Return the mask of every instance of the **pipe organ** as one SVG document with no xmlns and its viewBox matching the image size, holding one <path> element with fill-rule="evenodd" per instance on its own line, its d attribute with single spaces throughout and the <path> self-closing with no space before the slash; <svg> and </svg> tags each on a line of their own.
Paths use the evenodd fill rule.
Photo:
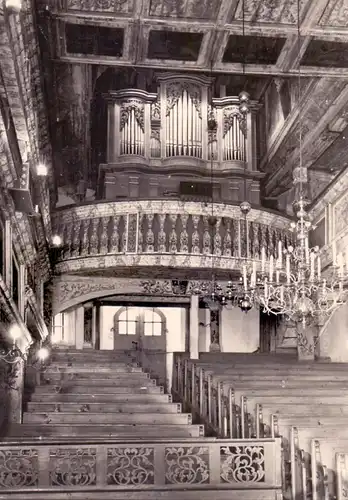
<svg viewBox="0 0 348 500">
<path fill-rule="evenodd" d="M 218 162 L 231 162 L 235 163 L 247 161 L 249 170 L 255 170 L 253 163 L 254 154 L 250 145 L 255 143 L 254 131 L 255 127 L 253 110 L 257 105 L 252 102 L 251 113 L 246 117 L 239 112 L 239 97 L 231 97 L 209 98 L 211 80 L 205 76 L 170 75 L 158 75 L 158 92 L 152 93 L 138 89 L 128 89 L 112 92 L 107 95 L 108 103 L 108 144 L 107 159 L 108 163 L 116 162 L 120 157 L 135 156 L 151 159 L 161 159 L 179 157 L 188 157 L 207 161 L 212 159 Z"/>
</svg>

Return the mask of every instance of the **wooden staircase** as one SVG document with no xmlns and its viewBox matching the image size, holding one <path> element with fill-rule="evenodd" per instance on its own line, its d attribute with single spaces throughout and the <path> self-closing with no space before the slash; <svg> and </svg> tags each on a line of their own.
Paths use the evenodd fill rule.
<svg viewBox="0 0 348 500">
<path fill-rule="evenodd" d="M 125 354 L 111 351 L 79 351 L 70 349 L 53 351 L 50 363 L 43 372 L 36 374 L 37 383 L 27 398 L 23 414 L 23 423 L 11 426 L 5 439 L 0 444 L 0 499 L 23 500 L 123 500 L 128 497 L 137 500 L 281 500 L 280 439 L 221 440 L 204 436 L 204 425 L 193 423 L 191 413 L 183 413 L 181 403 L 173 403 L 170 395 Z"/>
<path fill-rule="evenodd" d="M 181 404 L 173 404 L 170 395 L 164 393 L 163 387 L 157 385 L 155 381 L 123 353 L 95 351 L 57 350 L 53 354 L 51 363 L 41 377 L 40 384 L 36 386 L 23 414 L 23 423 L 9 429 L 8 436 L 35 437 L 76 437 L 80 436 L 117 438 L 168 437 L 175 438 L 204 436 L 204 427 L 200 425 L 193 425 L 191 414 L 181 412 Z"/>
</svg>

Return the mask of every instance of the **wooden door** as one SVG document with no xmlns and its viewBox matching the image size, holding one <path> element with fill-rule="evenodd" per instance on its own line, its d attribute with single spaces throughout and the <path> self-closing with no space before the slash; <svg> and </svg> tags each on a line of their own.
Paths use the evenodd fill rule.
<svg viewBox="0 0 348 500">
<path fill-rule="evenodd" d="M 115 315 L 114 320 L 114 349 L 118 351 L 126 351 L 138 360 L 142 367 L 157 377 L 161 384 L 165 383 L 166 377 L 166 318 L 164 313 L 160 309 L 149 307 L 140 307 L 130 306 L 121 308 Z"/>
</svg>

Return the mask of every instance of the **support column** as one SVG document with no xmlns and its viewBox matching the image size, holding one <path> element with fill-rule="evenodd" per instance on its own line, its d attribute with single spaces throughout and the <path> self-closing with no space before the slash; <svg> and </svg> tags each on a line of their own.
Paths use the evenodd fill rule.
<svg viewBox="0 0 348 500">
<path fill-rule="evenodd" d="M 199 331 L 199 299 L 198 295 L 191 295 L 190 314 L 190 322 L 189 337 L 189 341 L 190 359 L 198 359 L 199 355 L 198 345 Z"/>
<path fill-rule="evenodd" d="M 310 325 L 303 327 L 302 323 L 299 323 L 296 328 L 297 334 L 297 345 L 298 361 L 314 361 L 315 357 L 315 342 L 317 335 L 318 328 L 316 324 Z"/>
<path fill-rule="evenodd" d="M 23 359 L 20 359 L 19 361 L 8 367 L 7 378 L 5 385 L 7 392 L 7 399 L 8 403 L 7 408 L 7 420 L 8 424 L 18 424 L 22 423 L 22 405 L 24 385 L 24 365 L 25 363 Z"/>
<path fill-rule="evenodd" d="M 328 326 L 331 320 L 333 315 L 331 315 L 327 318 L 323 317 L 323 316 L 318 318 L 318 336 L 316 340 L 316 344 L 315 355 L 318 361 L 322 361 L 326 362 L 331 361 L 330 352 L 330 337 L 329 339 L 330 334 Z"/>
<path fill-rule="evenodd" d="M 93 305 L 92 312 L 92 348 L 95 349 L 96 349 L 97 337 L 97 310 L 96 305 Z"/>
<path fill-rule="evenodd" d="M 75 319 L 76 317 L 75 339 L 75 343 L 76 349 L 83 349 L 84 339 L 84 308 L 83 306 L 76 308 L 76 314 Z"/>
<path fill-rule="evenodd" d="M 221 313 L 220 310 L 211 310 L 210 313 L 210 342 L 209 351 L 212 352 L 219 352 L 221 351 L 220 342 L 220 317 Z"/>
</svg>

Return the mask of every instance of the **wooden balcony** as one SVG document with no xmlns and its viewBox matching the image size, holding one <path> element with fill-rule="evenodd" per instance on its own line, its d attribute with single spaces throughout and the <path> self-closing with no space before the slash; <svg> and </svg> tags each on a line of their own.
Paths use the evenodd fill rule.
<svg viewBox="0 0 348 500">
<path fill-rule="evenodd" d="M 53 216 L 54 231 L 62 237 L 64 243 L 57 256 L 56 272 L 61 273 L 112 268 L 119 269 L 133 267 L 149 269 L 149 267 L 167 269 L 206 270 L 211 273 L 212 266 L 226 276 L 234 270 L 239 271 L 248 260 L 259 260 L 262 246 L 268 256 L 276 254 L 277 244 L 280 239 L 285 246 L 291 241 L 292 235 L 289 231 L 289 220 L 277 213 L 261 209 L 253 208 L 245 219 L 240 210 L 239 206 L 223 204 L 211 204 L 196 202 L 187 202 L 176 200 L 135 200 L 119 202 L 105 202 L 69 207 L 57 210 Z"/>
<path fill-rule="evenodd" d="M 221 499 L 276 500 L 281 493 L 280 439 L 244 440 L 221 440 L 205 438 L 160 440 L 119 442 L 97 440 L 49 443 L 34 441 L 22 443 L 2 443 L 0 449 L 0 498 L 29 499 L 82 499 L 107 499 L 120 500 L 126 497 L 144 500 L 163 498 L 181 499 Z"/>
</svg>

